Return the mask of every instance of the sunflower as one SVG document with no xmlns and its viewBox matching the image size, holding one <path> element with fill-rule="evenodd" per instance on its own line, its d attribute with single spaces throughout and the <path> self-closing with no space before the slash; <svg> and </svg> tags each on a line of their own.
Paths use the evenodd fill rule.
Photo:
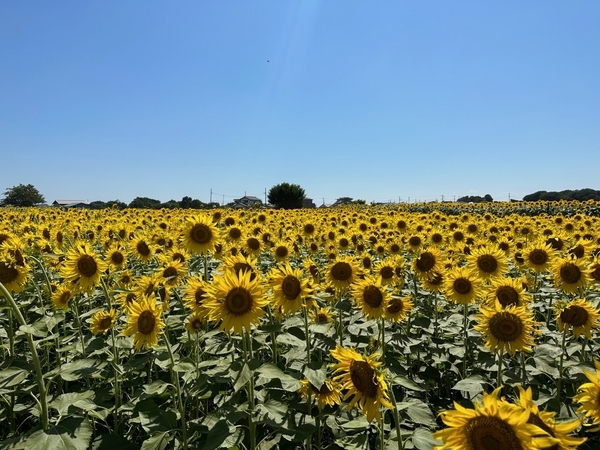
<svg viewBox="0 0 600 450">
<path fill-rule="evenodd" d="M 151 260 L 154 254 L 153 244 L 150 239 L 143 236 L 139 236 L 133 239 L 131 246 L 131 251 L 134 257 L 138 258 L 141 262 L 146 263 Z"/>
<path fill-rule="evenodd" d="M 74 296 L 75 293 L 65 284 L 60 284 L 52 294 L 51 300 L 54 309 L 68 309 L 70 301 Z"/>
<path fill-rule="evenodd" d="M 216 322 L 221 321 L 220 328 L 227 331 L 232 330 L 238 334 L 242 334 L 242 328 L 249 332 L 253 324 L 257 324 L 266 312 L 261 308 L 270 302 L 264 294 L 264 289 L 259 278 L 251 279 L 251 271 L 242 271 L 237 274 L 232 271 L 226 271 L 223 275 L 214 277 L 208 288 L 207 298 L 204 303 L 209 310 L 209 318 Z"/>
<path fill-rule="evenodd" d="M 502 278 L 492 281 L 490 286 L 486 289 L 486 300 L 489 306 L 493 306 L 497 300 L 500 303 L 502 307 L 513 306 L 522 306 L 531 303 L 532 297 L 525 289 L 521 280 L 512 278 Z"/>
<path fill-rule="evenodd" d="M 586 286 L 590 277 L 590 269 L 585 269 L 582 260 L 573 258 L 568 258 L 557 258 L 552 266 L 552 270 L 554 278 L 554 283 L 556 287 L 564 292 L 571 293 L 575 293 Z"/>
<path fill-rule="evenodd" d="M 581 414 L 590 419 L 594 428 L 589 431 L 595 432 L 600 431 L 600 362 L 594 359 L 595 369 L 595 373 L 584 369 L 583 372 L 590 382 L 582 384 L 578 389 L 578 393 L 573 398 L 574 402 L 582 404 L 577 410 L 577 414 Z"/>
<path fill-rule="evenodd" d="M 582 421 L 578 419 L 566 422 L 555 422 L 554 418 L 557 413 L 546 411 L 540 411 L 538 406 L 533 400 L 533 395 L 531 387 L 524 389 L 518 384 L 519 394 L 518 407 L 522 408 L 530 412 L 528 423 L 536 425 L 553 438 L 557 439 L 558 443 L 554 444 L 550 449 L 557 450 L 575 450 L 577 446 L 585 442 L 587 438 L 580 438 L 569 435 L 582 425 Z"/>
<path fill-rule="evenodd" d="M 107 332 L 114 327 L 116 320 L 116 312 L 112 307 L 109 311 L 103 310 L 97 312 L 92 316 L 91 321 L 91 332 L 95 335 Z"/>
<path fill-rule="evenodd" d="M 200 254 L 206 254 L 215 250 L 215 246 L 220 240 L 221 233 L 213 224 L 211 218 L 204 216 L 197 216 L 192 218 L 188 218 L 182 231 L 181 236 L 182 245 L 190 252 Z"/>
<path fill-rule="evenodd" d="M 548 271 L 551 266 L 552 261 L 556 256 L 557 252 L 553 249 L 551 245 L 547 244 L 545 240 L 538 241 L 534 241 L 527 246 L 521 253 L 521 254 L 524 259 L 525 265 L 536 273 L 543 273 Z"/>
<path fill-rule="evenodd" d="M 600 284 L 600 255 L 596 255 L 593 259 L 591 263 L 588 268 L 589 268 L 591 281 L 596 284 Z"/>
<path fill-rule="evenodd" d="M 489 280 L 502 277 L 507 273 L 509 268 L 508 263 L 508 259 L 502 251 L 496 248 L 481 247 L 472 250 L 470 255 L 467 258 L 467 266 L 473 269 L 481 279 Z"/>
<path fill-rule="evenodd" d="M 460 304 L 469 304 L 474 302 L 481 294 L 481 280 L 473 271 L 465 267 L 457 267 L 446 274 L 444 282 L 444 290 L 448 299 Z"/>
<path fill-rule="evenodd" d="M 138 298 L 146 297 L 150 298 L 151 296 L 153 299 L 156 295 L 160 285 L 161 278 L 160 274 L 154 273 L 149 275 L 142 275 L 135 279 L 133 290 Z"/>
<path fill-rule="evenodd" d="M 303 398 L 308 398 L 310 392 L 311 397 L 315 398 L 317 402 L 318 408 L 322 410 L 327 405 L 332 406 L 341 404 L 341 396 L 340 398 L 341 391 L 339 383 L 326 379 L 319 389 L 307 380 L 305 379 L 300 381 L 301 385 L 299 392 Z"/>
<path fill-rule="evenodd" d="M 245 256 L 241 254 L 231 255 L 227 256 L 222 259 L 222 263 L 224 267 L 224 271 L 231 270 L 238 274 L 242 272 L 247 271 L 251 273 L 251 281 L 255 279 L 259 274 L 257 267 L 257 259 L 253 256 L 249 255 Z"/>
<path fill-rule="evenodd" d="M 425 289 L 431 292 L 436 293 L 443 291 L 444 282 L 444 278 L 441 272 L 435 271 L 430 273 L 427 277 L 423 278 L 422 282 Z"/>
<path fill-rule="evenodd" d="M 186 269 L 185 265 L 177 260 L 174 260 L 168 257 L 160 257 L 160 266 L 159 273 L 161 276 L 160 282 L 165 285 L 172 287 L 178 286 L 180 284 L 186 273 Z"/>
<path fill-rule="evenodd" d="M 276 261 L 281 262 L 287 261 L 292 256 L 293 250 L 291 246 L 286 240 L 280 240 L 275 243 L 271 249 L 271 252 Z"/>
<path fill-rule="evenodd" d="M 582 334 L 589 339 L 593 339 L 591 333 L 592 329 L 597 329 L 600 325 L 600 311 L 585 299 L 576 299 L 569 302 L 566 306 L 557 309 L 557 325 L 559 331 L 567 330 L 572 327 L 574 336 L 577 338 Z"/>
<path fill-rule="evenodd" d="M 502 388 L 498 388 L 490 394 L 483 392 L 483 403 L 475 403 L 474 409 L 466 408 L 454 402 L 455 409 L 441 412 L 440 416 L 447 428 L 434 432 L 433 437 L 443 442 L 442 446 L 436 446 L 435 450 L 532 450 L 549 447 L 558 442 L 535 424 L 528 423 L 530 412 L 526 408 L 515 414 L 515 408 L 507 407 L 507 402 L 497 399 Z"/>
<path fill-rule="evenodd" d="M 423 251 L 413 260 L 412 267 L 413 271 L 417 278 L 421 280 L 428 278 L 432 274 L 440 271 L 442 266 L 442 257 L 440 252 L 436 247 L 431 247 Z"/>
<path fill-rule="evenodd" d="M 123 331 L 123 335 L 129 336 L 133 335 L 133 340 L 136 351 L 142 348 L 149 349 L 158 346 L 158 336 L 165 324 L 161 317 L 162 311 L 162 305 L 156 305 L 156 297 L 147 297 L 137 301 L 133 301 L 126 310 L 127 316 L 127 326 Z"/>
<path fill-rule="evenodd" d="M 99 282 L 102 273 L 106 270 L 107 266 L 105 262 L 101 260 L 99 256 L 94 250 L 89 243 L 81 243 L 67 252 L 65 261 L 61 269 L 61 274 L 66 281 L 73 284 L 77 290 L 90 293 Z"/>
<path fill-rule="evenodd" d="M 305 273 L 298 268 L 294 269 L 287 262 L 283 265 L 277 266 L 272 269 L 269 275 L 269 283 L 273 290 L 272 295 L 274 302 L 274 306 L 281 309 L 282 314 L 293 314 L 299 310 L 305 297 L 311 293 L 307 281 L 303 275 Z"/>
<path fill-rule="evenodd" d="M 318 308 L 309 310 L 309 315 L 314 324 L 334 323 L 335 317 L 332 311 L 328 308 L 318 307 Z"/>
<path fill-rule="evenodd" d="M 331 355 L 338 361 L 333 367 L 335 376 L 333 380 L 340 383 L 342 390 L 347 390 L 343 400 L 353 397 L 347 408 L 359 407 L 370 423 L 374 419 L 381 421 L 380 407 L 393 408 L 388 398 L 387 386 L 383 374 L 378 371 L 382 363 L 377 360 L 378 354 L 371 355 L 366 358 L 351 348 L 344 348 L 338 345 L 335 349 L 330 351 Z"/>
<path fill-rule="evenodd" d="M 326 270 L 326 279 L 329 285 L 339 290 L 343 290 L 347 288 L 358 279 L 358 268 L 354 259 L 348 256 L 339 258 L 330 263 Z"/>
<path fill-rule="evenodd" d="M 383 316 L 391 296 L 390 292 L 386 289 L 381 276 L 372 275 L 358 281 L 352 285 L 351 292 L 352 296 L 356 301 L 357 305 L 362 311 L 364 316 L 369 319 L 377 319 Z"/>
<path fill-rule="evenodd" d="M 0 283 L 2 283 L 9 292 L 20 292 L 24 287 L 27 281 L 29 268 L 26 264 L 19 265 L 11 258 L 7 258 L 4 260 L 0 260 Z"/>
<path fill-rule="evenodd" d="M 480 313 L 476 317 L 478 324 L 473 328 L 480 332 L 485 342 L 485 346 L 493 352 L 500 350 L 504 353 L 505 349 L 510 355 L 514 355 L 516 351 L 531 351 L 531 348 L 534 344 L 534 335 L 541 334 L 534 328 L 535 324 L 532 313 L 525 307 L 508 306 L 504 309 L 498 301 L 494 307 L 486 306 L 481 306 Z"/>
<path fill-rule="evenodd" d="M 106 260 L 111 268 L 112 269 L 119 269 L 123 267 L 127 261 L 127 253 L 120 242 L 115 244 L 112 244 L 106 252 L 105 255 Z"/>
<path fill-rule="evenodd" d="M 414 306 L 410 296 L 401 297 L 393 296 L 387 301 L 387 303 L 385 307 L 384 316 L 386 320 L 395 322 L 399 322 L 405 319 L 412 310 Z"/>
<path fill-rule="evenodd" d="M 202 328 L 205 321 L 206 315 L 195 310 L 187 319 L 185 325 L 186 330 L 191 334 L 198 333 Z"/>
<path fill-rule="evenodd" d="M 189 279 L 183 294 L 183 300 L 186 306 L 195 312 L 204 317 L 208 315 L 209 311 L 206 307 L 205 302 L 208 297 L 208 290 L 209 284 L 200 277 Z"/>
<path fill-rule="evenodd" d="M 254 236 L 249 236 L 243 240 L 242 246 L 242 250 L 245 254 L 257 257 L 260 253 L 262 249 L 262 245 L 260 239 Z"/>
</svg>

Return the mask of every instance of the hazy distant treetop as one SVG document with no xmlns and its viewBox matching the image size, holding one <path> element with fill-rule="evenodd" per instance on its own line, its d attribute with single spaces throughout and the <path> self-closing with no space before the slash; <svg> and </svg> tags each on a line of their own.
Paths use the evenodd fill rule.
<svg viewBox="0 0 600 450">
<path fill-rule="evenodd" d="M 31 184 L 24 185 L 20 184 L 16 186 L 6 189 L 3 200 L 0 203 L 7 206 L 15 206 L 26 207 L 33 206 L 44 203 L 45 199 L 37 189 Z"/>
<path fill-rule="evenodd" d="M 303 201 L 305 197 L 305 190 L 296 184 L 290 184 L 285 182 L 276 185 L 271 188 L 268 193 L 268 202 L 277 208 L 291 209 L 302 208 L 303 206 Z"/>
</svg>

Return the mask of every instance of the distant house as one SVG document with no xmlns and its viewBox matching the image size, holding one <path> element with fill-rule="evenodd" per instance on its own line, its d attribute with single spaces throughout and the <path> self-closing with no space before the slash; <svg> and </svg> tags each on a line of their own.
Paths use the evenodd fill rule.
<svg viewBox="0 0 600 450">
<path fill-rule="evenodd" d="M 234 203 L 233 207 L 236 208 L 246 208 L 256 206 L 260 206 L 262 205 L 262 201 L 258 198 L 253 196 L 245 196 L 243 197 L 238 199 L 234 199 Z"/>
<path fill-rule="evenodd" d="M 67 208 L 85 208 L 89 206 L 88 202 L 84 200 L 56 200 L 51 204 L 56 207 Z"/>
<path fill-rule="evenodd" d="M 314 203 L 313 199 L 309 198 L 304 198 L 303 201 L 303 208 L 316 208 L 316 204 Z"/>
</svg>

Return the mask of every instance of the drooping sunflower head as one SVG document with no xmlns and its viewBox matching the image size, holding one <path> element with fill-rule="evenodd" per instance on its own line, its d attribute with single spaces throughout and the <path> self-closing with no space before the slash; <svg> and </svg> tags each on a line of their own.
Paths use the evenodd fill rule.
<svg viewBox="0 0 600 450">
<path fill-rule="evenodd" d="M 580 298 L 571 301 L 563 307 L 559 307 L 556 312 L 557 326 L 559 331 L 572 329 L 573 334 L 577 338 L 582 334 L 592 340 L 592 330 L 596 330 L 600 325 L 600 311 L 585 299 Z"/>
<path fill-rule="evenodd" d="M 382 363 L 377 361 L 378 353 L 364 357 L 353 349 L 339 346 L 329 352 L 339 362 L 334 365 L 334 381 L 339 382 L 343 391 L 347 390 L 343 400 L 353 396 L 347 408 L 359 407 L 369 422 L 375 419 L 381 422 L 381 415 L 380 410 L 382 405 L 388 408 L 392 407 L 388 397 L 387 386 L 383 374 L 378 370 Z"/>
<path fill-rule="evenodd" d="M 399 322 L 405 319 L 411 312 L 414 307 L 413 303 L 410 296 L 401 297 L 395 296 L 391 296 L 389 299 L 385 308 L 384 315 L 385 319 L 392 322 Z"/>
<path fill-rule="evenodd" d="M 205 322 L 206 315 L 195 311 L 187 318 L 185 325 L 186 330 L 191 334 L 195 334 L 201 331 Z"/>
<path fill-rule="evenodd" d="M 204 303 L 209 310 L 209 318 L 215 322 L 220 322 L 220 328 L 227 331 L 233 330 L 236 334 L 242 334 L 243 329 L 249 332 L 252 326 L 258 324 L 265 312 L 262 308 L 269 303 L 269 298 L 263 294 L 265 290 L 261 278 L 257 277 L 251 281 L 251 272 L 243 271 L 238 274 L 233 271 L 227 271 L 223 274 L 214 278 L 208 287 L 207 298 Z"/>
<path fill-rule="evenodd" d="M 67 309 L 72 298 L 74 297 L 75 293 L 69 286 L 65 284 L 61 284 L 53 291 L 51 299 L 52 303 L 54 309 Z"/>
<path fill-rule="evenodd" d="M 480 332 L 485 342 L 485 346 L 493 352 L 505 351 L 512 355 L 517 351 L 530 351 L 535 342 L 535 336 L 540 334 L 535 327 L 536 323 L 533 318 L 533 314 L 525 307 L 510 306 L 503 308 L 498 301 L 493 308 L 485 305 L 480 307 L 480 314 L 476 315 L 478 324 L 473 328 Z"/>
<path fill-rule="evenodd" d="M 341 391 L 339 383 L 335 382 L 332 380 L 327 379 L 322 383 L 320 387 L 317 387 L 311 383 L 306 379 L 299 381 L 302 383 L 299 392 L 303 398 L 308 398 L 309 395 L 317 401 L 318 408 L 322 410 L 326 405 L 333 406 L 341 404 Z"/>
<path fill-rule="evenodd" d="M 221 241 L 221 233 L 218 228 L 214 225 L 211 217 L 203 215 L 199 215 L 186 219 L 181 234 L 181 244 L 190 252 L 198 254 L 206 254 L 214 251 L 215 245 Z"/>
</svg>

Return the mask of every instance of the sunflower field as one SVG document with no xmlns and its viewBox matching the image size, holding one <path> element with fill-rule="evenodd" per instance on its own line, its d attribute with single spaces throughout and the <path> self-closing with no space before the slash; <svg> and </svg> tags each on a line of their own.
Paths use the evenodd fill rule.
<svg viewBox="0 0 600 450">
<path fill-rule="evenodd" d="M 516 203 L 475 204 L 439 203 L 396 205 L 358 205 L 326 209 L 103 210 L 38 208 L 1 208 L 0 216 L 0 448 L 85 450 L 122 449 L 348 449 L 563 450 L 600 448 L 600 204 L 594 202 Z"/>
</svg>

